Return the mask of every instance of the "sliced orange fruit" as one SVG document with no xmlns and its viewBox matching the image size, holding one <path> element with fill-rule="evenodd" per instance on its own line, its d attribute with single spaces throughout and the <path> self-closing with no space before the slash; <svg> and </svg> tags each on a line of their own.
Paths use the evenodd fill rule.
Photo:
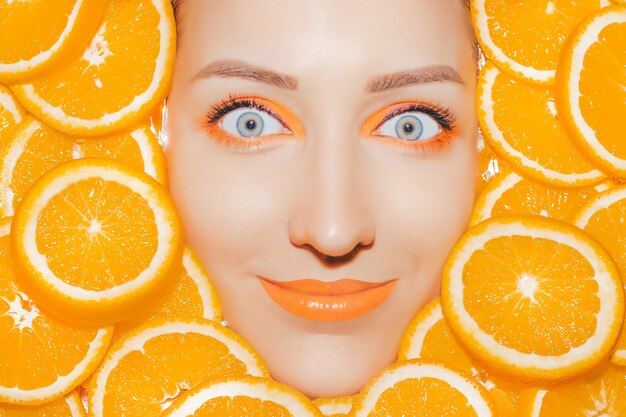
<svg viewBox="0 0 626 417">
<path fill-rule="evenodd" d="M 64 397 L 42 405 L 34 406 L 0 404 L 0 417 L 87 417 L 87 414 L 81 402 L 79 395 L 76 391 L 72 391 L 71 393 Z"/>
<path fill-rule="evenodd" d="M 163 413 L 162 417 L 200 417 L 219 416 L 248 417 L 322 417 L 321 413 L 307 397 L 290 387 L 272 380 L 248 376 L 242 377 L 233 377 L 211 380 L 177 400 L 172 407 Z"/>
<path fill-rule="evenodd" d="M 104 328 L 80 328 L 60 323 L 41 311 L 16 283 L 16 273 L 12 260 L 9 235 L 11 226 L 10 218 L 0 219 L 0 403 L 27 405 L 37 405 L 49 402 L 62 397 L 73 390 L 92 373 L 104 356 L 110 343 L 113 331 L 112 327 Z M 0 404 L 0 417 L 4 409 Z"/>
<path fill-rule="evenodd" d="M 469 417 L 479 417 L 496 416 L 493 406 L 488 394 L 482 386 L 472 379 L 442 364 L 416 359 L 407 361 L 400 361 L 388 367 L 365 386 L 357 398 L 350 416 L 359 417 L 399 417 L 403 416 L 438 417 L 442 416 Z"/>
<path fill-rule="evenodd" d="M 535 389 L 533 395 L 528 395 L 529 399 L 519 417 L 588 417 L 592 416 L 603 417 L 621 417 L 626 415 L 626 370 L 615 366 L 607 365 L 599 368 L 592 373 L 569 383 L 548 389 Z"/>
<path fill-rule="evenodd" d="M 5 143 L 14 135 L 17 128 L 26 115 L 25 111 L 8 88 L 0 84 L 0 149 L 6 146 Z"/>
<path fill-rule="evenodd" d="M 544 183 L 565 187 L 578 187 L 593 184 L 602 180 L 605 176 L 588 161 L 575 146 L 557 116 L 552 88 L 528 85 L 502 72 L 493 64 L 487 63 L 481 71 L 478 87 L 479 107 L 478 115 L 482 132 L 486 140 L 496 153 L 508 163 L 511 168 L 523 175 Z"/>
<path fill-rule="evenodd" d="M 516 77 L 534 83 L 545 85 L 553 84 L 558 58 L 565 39 L 578 23 L 586 17 L 600 9 L 605 3 L 601 0 L 582 0 L 574 2 L 543 0 L 516 2 L 504 0 L 477 0 L 471 2 L 471 14 L 474 28 L 482 50 L 503 70 Z"/>
<path fill-rule="evenodd" d="M 128 417 L 159 416 L 177 397 L 206 380 L 223 376 L 248 375 L 270 378 L 267 368 L 249 344 L 233 331 L 215 322 L 201 319 L 177 320 L 162 319 L 154 321 L 129 333 L 126 337 L 115 342 L 102 363 L 91 379 L 88 389 L 88 415 L 95 417 Z"/>
<path fill-rule="evenodd" d="M 341 396 L 343 397 L 329 398 L 316 398 L 313 402 L 318 408 L 322 414 L 326 417 L 347 417 L 352 408 L 354 400 L 353 396 Z"/>
<path fill-rule="evenodd" d="M 445 321 L 441 308 L 440 298 L 437 297 L 418 312 L 407 328 L 402 338 L 398 355 L 398 360 L 423 359 L 439 362 L 473 377 L 478 382 L 482 384 L 489 393 L 499 417 L 516 417 L 518 396 L 521 391 L 526 387 L 509 382 L 489 372 L 482 366 L 474 362 L 457 341 Z"/>
<path fill-rule="evenodd" d="M 470 225 L 475 225 L 489 218 L 506 215 L 516 215 L 520 214 L 539 215 L 566 221 L 570 220 L 587 199 L 613 186 L 613 181 L 607 180 L 595 185 L 578 188 L 567 188 L 551 187 L 521 176 L 513 172 L 508 172 L 492 180 L 486 187 L 476 202 L 470 221 Z"/>
<path fill-rule="evenodd" d="M 573 223 L 597 239 L 609 251 L 616 263 L 622 277 L 626 277 L 626 235 L 626 186 L 619 186 L 606 191 L 589 200 L 580 210 L 573 219 Z M 611 359 L 615 363 L 626 367 L 626 327 L 624 327 L 614 353 Z"/>
<path fill-rule="evenodd" d="M 490 146 L 483 141 L 481 135 L 478 157 L 478 174 L 476 192 L 476 196 L 480 195 L 485 186 L 494 178 L 500 174 L 505 168 L 492 150 Z"/>
<path fill-rule="evenodd" d="M 144 171 L 163 184 L 167 182 L 165 157 L 157 139 L 147 126 L 142 126 L 130 132 L 99 139 L 80 140 L 65 135 L 28 116 L 11 139 L 6 142 L 6 146 L 0 148 L 0 216 L 13 216 L 15 208 L 31 185 L 44 174 L 57 166 L 74 159 L 89 157 L 113 159 Z"/>
<path fill-rule="evenodd" d="M 131 329 L 142 325 L 151 320 L 159 318 L 202 318 L 219 322 L 222 316 L 218 295 L 214 287 L 199 260 L 189 247 L 185 247 L 182 263 L 171 278 L 175 281 L 173 290 L 169 292 L 163 302 L 159 304 L 157 309 L 136 316 L 129 320 L 116 324 L 115 328 L 114 341 L 121 337 Z"/>
<path fill-rule="evenodd" d="M 170 87 L 175 51 L 175 26 L 169 0 L 109 0 L 101 26 L 81 57 L 27 84 L 13 85 L 12 90 L 27 109 L 51 126 L 63 132 L 77 136 L 100 135 L 127 128 L 146 117 L 165 97 Z"/>
<path fill-rule="evenodd" d="M 116 323 L 151 307 L 153 302 L 169 288 L 171 273 L 180 262 L 184 248 L 182 226 L 173 202 L 165 189 L 153 179 L 144 173 L 113 160 L 84 158 L 66 163 L 45 174 L 25 195 L 14 218 L 12 237 L 17 263 L 22 272 L 20 282 L 42 306 L 65 320 L 78 323 Z"/>
<path fill-rule="evenodd" d="M 626 146 L 621 121 L 626 113 L 626 18 L 626 6 L 615 5 L 604 9 L 594 14 L 580 24 L 568 39 L 558 65 L 556 88 L 558 112 L 573 137 L 588 157 L 604 170 L 621 177 L 626 177 Z"/>
<path fill-rule="evenodd" d="M 0 13 L 2 20 L 0 27 L 0 81 L 11 83 L 36 76 L 57 65 L 80 54 L 96 31 L 105 9 L 106 0 L 69 0 L 30 2 L 9 0 L 0 3 Z"/>
<path fill-rule="evenodd" d="M 594 239 L 576 227 L 560 221 L 537 216 L 507 216 L 489 219 L 468 230 L 457 243 L 444 267 L 441 294 L 443 314 L 457 338 L 471 355 L 490 367 L 517 381 L 537 383 L 551 383 L 575 377 L 589 371 L 609 354 L 619 335 L 624 313 L 624 295 L 621 278 L 613 260 L 604 248 Z"/>
</svg>

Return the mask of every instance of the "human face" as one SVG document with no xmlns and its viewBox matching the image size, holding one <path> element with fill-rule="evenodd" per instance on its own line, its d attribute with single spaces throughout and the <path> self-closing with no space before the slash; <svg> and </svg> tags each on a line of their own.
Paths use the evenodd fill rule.
<svg viewBox="0 0 626 417">
<path fill-rule="evenodd" d="M 168 101 L 168 157 L 170 188 L 184 221 L 187 240 L 209 272 L 221 298 L 224 319 L 260 353 L 275 378 L 312 397 L 352 394 L 395 359 L 402 332 L 416 312 L 439 292 L 441 269 L 454 243 L 466 227 L 474 196 L 477 127 L 475 103 L 476 65 L 464 15 L 459 0 L 297 0 L 185 0 L 179 18 L 181 32 L 173 86 Z M 347 286 L 345 279 L 361 281 Z M 320 282 L 290 282 L 307 279 Z"/>
</svg>

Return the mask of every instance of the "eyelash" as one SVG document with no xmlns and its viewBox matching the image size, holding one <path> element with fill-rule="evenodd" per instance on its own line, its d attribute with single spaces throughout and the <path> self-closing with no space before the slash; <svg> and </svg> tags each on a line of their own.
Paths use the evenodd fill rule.
<svg viewBox="0 0 626 417">
<path fill-rule="evenodd" d="M 277 119 L 285 129 L 292 130 L 286 124 L 280 116 L 266 106 L 261 105 L 257 100 L 261 97 L 255 96 L 249 96 L 229 95 L 228 99 L 224 99 L 217 103 L 212 105 L 206 115 L 208 124 L 215 124 L 223 117 L 230 112 L 242 108 L 253 108 L 268 113 Z"/>
<path fill-rule="evenodd" d="M 453 132 L 456 127 L 455 124 L 456 118 L 453 111 L 435 104 L 423 102 L 421 103 L 413 103 L 397 108 L 384 117 L 378 125 L 375 130 L 379 128 L 387 121 L 400 114 L 410 112 L 420 112 L 429 115 L 441 125 L 443 129 L 449 132 Z"/>
<path fill-rule="evenodd" d="M 425 154 L 431 151 L 444 148 L 451 143 L 456 129 L 456 117 L 453 111 L 440 105 L 427 102 L 416 102 L 400 106 L 388 113 L 366 136 L 374 136 L 393 145 L 402 147 L 410 151 Z M 267 141 L 262 138 L 252 141 L 235 137 L 215 129 L 220 120 L 229 113 L 240 108 L 251 108 L 268 113 L 275 118 L 289 133 L 293 132 L 292 127 L 287 124 L 281 116 L 271 109 L 258 102 L 266 100 L 261 97 L 252 95 L 237 95 L 229 94 L 228 98 L 223 99 L 219 102 L 212 105 L 206 113 L 203 124 L 218 140 L 239 149 L 255 149 Z M 427 141 L 421 142 L 411 142 L 385 136 L 372 134 L 386 122 L 396 116 L 408 112 L 421 112 L 435 119 L 443 130 L 439 135 Z"/>
</svg>

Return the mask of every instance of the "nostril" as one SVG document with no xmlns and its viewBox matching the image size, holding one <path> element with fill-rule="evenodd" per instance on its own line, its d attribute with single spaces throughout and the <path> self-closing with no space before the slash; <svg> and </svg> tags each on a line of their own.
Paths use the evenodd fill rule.
<svg viewBox="0 0 626 417">
<path fill-rule="evenodd" d="M 315 254 L 320 261 L 326 265 L 330 267 L 335 267 L 343 265 L 353 260 L 361 251 L 366 250 L 372 245 L 370 244 L 359 244 L 353 248 L 350 252 L 340 255 L 330 255 L 319 250 L 312 245 L 308 244 L 304 245 L 309 251 Z"/>
<path fill-rule="evenodd" d="M 353 259 L 356 255 L 358 250 L 355 247 L 352 251 L 344 255 L 338 256 L 323 255 L 323 259 L 324 263 L 331 265 L 336 265 L 346 263 Z"/>
</svg>

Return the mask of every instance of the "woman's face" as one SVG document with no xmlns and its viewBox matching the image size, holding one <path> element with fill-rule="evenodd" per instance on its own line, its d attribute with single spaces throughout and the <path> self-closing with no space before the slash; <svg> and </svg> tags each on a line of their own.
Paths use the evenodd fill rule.
<svg viewBox="0 0 626 417">
<path fill-rule="evenodd" d="M 341 0 L 185 0 L 178 16 L 180 38 L 173 86 L 168 102 L 168 159 L 171 191 L 184 220 L 187 239 L 209 272 L 222 300 L 224 317 L 232 328 L 249 341 L 265 360 L 273 376 L 312 397 L 352 394 L 395 358 L 402 332 L 419 308 L 439 292 L 441 267 L 455 242 L 466 226 L 474 198 L 477 128 L 475 102 L 476 66 L 465 17 L 459 0 Z"/>
</svg>

